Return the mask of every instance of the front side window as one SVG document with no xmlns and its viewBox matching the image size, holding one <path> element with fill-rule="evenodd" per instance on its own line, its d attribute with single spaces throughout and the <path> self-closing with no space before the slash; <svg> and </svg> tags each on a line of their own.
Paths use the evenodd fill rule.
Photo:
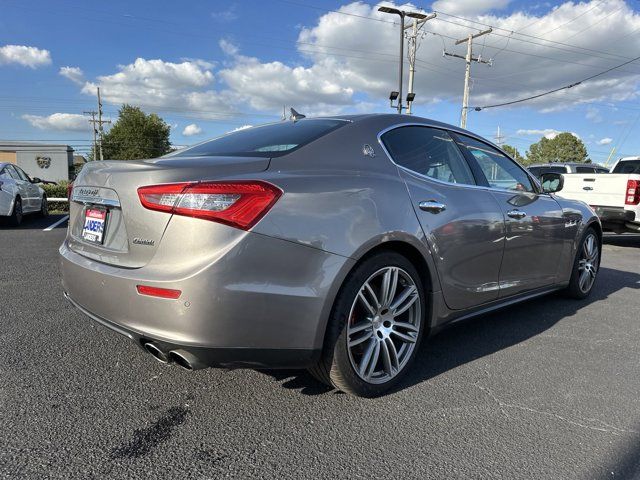
<svg viewBox="0 0 640 480">
<path fill-rule="evenodd" d="M 237 130 L 214 139 L 168 155 L 170 157 L 235 156 L 275 157 L 284 155 L 313 141 L 349 123 L 348 121 L 337 119 L 304 119 L 296 122 L 289 121 Z"/>
<path fill-rule="evenodd" d="M 534 188 L 526 172 L 512 160 L 496 149 L 484 143 L 469 137 L 462 135 L 458 135 L 462 143 L 462 147 L 467 149 L 476 160 L 484 174 L 490 186 L 489 187 L 507 190 L 533 192 Z"/>
<path fill-rule="evenodd" d="M 428 127 L 416 126 L 398 127 L 387 132 L 380 138 L 395 163 L 414 172 L 444 182 L 474 185 L 476 183 L 471 171 L 465 159 L 455 144 L 454 140 L 446 131 Z"/>
<path fill-rule="evenodd" d="M 16 169 L 17 174 L 21 180 L 26 181 L 30 181 L 29 178 L 23 170 L 18 167 L 14 167 L 15 171 Z"/>
<path fill-rule="evenodd" d="M 5 167 L 5 171 L 7 171 L 10 176 L 15 180 L 21 180 L 21 179 L 17 171 L 12 165 L 9 165 Z"/>
</svg>

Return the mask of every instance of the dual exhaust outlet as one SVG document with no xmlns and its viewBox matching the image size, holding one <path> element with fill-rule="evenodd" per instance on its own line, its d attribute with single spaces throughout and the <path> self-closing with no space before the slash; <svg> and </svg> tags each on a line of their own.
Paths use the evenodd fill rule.
<svg viewBox="0 0 640 480">
<path fill-rule="evenodd" d="M 174 363 L 187 370 L 192 370 L 197 369 L 195 359 L 189 358 L 191 355 L 179 351 L 173 350 L 165 352 L 152 342 L 146 342 L 142 344 L 146 351 L 152 355 L 155 359 L 164 364 Z"/>
</svg>

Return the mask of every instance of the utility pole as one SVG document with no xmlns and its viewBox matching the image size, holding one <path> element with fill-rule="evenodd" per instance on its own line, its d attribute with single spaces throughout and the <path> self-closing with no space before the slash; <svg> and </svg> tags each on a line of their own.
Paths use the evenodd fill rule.
<svg viewBox="0 0 640 480">
<path fill-rule="evenodd" d="M 495 136 L 496 144 L 501 147 L 503 143 L 505 136 L 501 134 L 500 126 L 497 127 L 497 132 Z"/>
<path fill-rule="evenodd" d="M 93 110 L 91 111 L 84 111 L 83 114 L 91 116 L 91 120 L 87 120 L 92 124 L 93 136 L 93 161 L 97 160 L 96 145 L 97 130 L 96 125 L 97 121 L 96 118 L 97 112 Z"/>
<path fill-rule="evenodd" d="M 409 12 L 400 10 L 392 7 L 383 6 L 378 8 L 378 11 L 391 14 L 398 15 L 400 18 L 400 38 L 399 61 L 398 91 L 392 91 L 389 98 L 391 103 L 391 108 L 397 108 L 398 113 L 402 115 L 402 110 L 406 108 L 402 105 L 403 75 L 404 53 L 405 17 L 410 17 L 415 19 L 424 21 L 427 19 L 434 18 L 435 14 L 428 15 L 417 12 Z M 396 106 L 392 105 L 394 100 L 398 102 Z M 413 101 L 414 94 L 410 101 Z"/>
<path fill-rule="evenodd" d="M 487 61 L 484 60 L 480 57 L 473 57 L 472 50 L 473 39 L 474 39 L 492 32 L 492 27 L 476 34 L 469 34 L 466 38 L 455 41 L 455 46 L 467 42 L 467 52 L 465 57 L 461 56 L 461 55 L 444 52 L 444 55 L 465 59 L 466 64 L 465 73 L 465 80 L 461 118 L 461 122 L 460 124 L 461 128 L 466 128 L 469 96 L 471 62 L 473 61 L 486 64 L 491 65 L 491 60 Z"/>
<path fill-rule="evenodd" d="M 103 136 L 104 132 L 103 128 L 103 124 L 107 123 L 109 124 L 112 122 L 109 120 L 102 120 L 102 106 L 100 93 L 100 89 L 101 88 L 97 87 L 98 109 L 98 118 L 99 140 L 99 144 L 100 160 L 104 160 L 102 145 L 103 143 Z"/>
<path fill-rule="evenodd" d="M 436 17 L 436 13 L 433 13 L 421 19 L 413 18 L 413 22 L 412 26 L 406 26 L 405 29 L 411 28 L 411 33 L 407 33 L 409 69 L 409 81 L 407 97 L 407 115 L 412 113 L 411 109 L 413 101 L 415 97 L 414 88 L 415 69 L 416 55 L 418 46 L 418 33 L 420 29 L 427 21 Z M 423 32 L 420 37 L 424 36 Z"/>
</svg>

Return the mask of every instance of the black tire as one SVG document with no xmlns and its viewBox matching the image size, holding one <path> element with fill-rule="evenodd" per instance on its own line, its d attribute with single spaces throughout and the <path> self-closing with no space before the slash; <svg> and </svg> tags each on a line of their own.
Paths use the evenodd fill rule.
<svg viewBox="0 0 640 480">
<path fill-rule="evenodd" d="M 41 202 L 41 208 L 39 214 L 43 218 L 48 216 L 49 214 L 48 205 L 48 201 L 46 195 L 43 195 Z"/>
<path fill-rule="evenodd" d="M 426 329 L 427 307 L 424 286 L 418 272 L 408 259 L 396 252 L 381 252 L 370 257 L 357 266 L 349 275 L 342 286 L 336 299 L 329 319 L 322 356 L 318 364 L 309 369 L 310 373 L 319 380 L 344 392 L 364 397 L 374 397 L 379 396 L 394 386 L 403 378 L 418 352 L 421 340 Z M 418 332 L 410 332 L 415 339 L 410 349 L 408 343 L 400 341 L 400 345 L 408 345 L 402 365 L 398 363 L 399 355 L 394 357 L 397 367 L 395 375 L 382 383 L 372 383 L 364 380 L 356 370 L 353 358 L 353 346 L 350 354 L 347 342 L 348 336 L 347 321 L 351 314 L 351 321 L 355 322 L 354 311 L 357 297 L 364 286 L 372 277 L 388 267 L 399 267 L 401 274 L 409 276 L 417 290 L 417 295 L 412 295 L 411 299 L 416 296 L 420 303 L 417 307 L 410 307 L 418 325 Z M 382 315 L 365 319 L 372 321 L 371 334 L 368 340 L 362 343 L 368 345 L 377 342 L 381 345 L 391 338 L 397 339 L 389 334 L 387 339 L 377 340 L 373 318 L 379 319 L 378 326 L 382 329 Z M 388 364 L 384 364 L 382 353 L 376 353 L 374 358 L 380 358 L 377 362 L 384 370 Z M 377 352 L 390 351 L 387 346 L 377 346 Z M 390 314 L 390 309 L 382 308 L 381 313 Z M 398 288 L 403 287 L 402 277 L 398 281 Z M 411 288 L 411 283 L 404 283 L 404 289 Z M 391 326 L 387 331 L 393 330 L 396 326 Z"/>
<path fill-rule="evenodd" d="M 601 244 L 598 235 L 594 228 L 588 227 L 584 233 L 578 245 L 572 269 L 572 273 L 570 281 L 564 292 L 566 296 L 576 299 L 583 299 L 589 296 L 595 284 L 600 265 L 601 255 Z M 583 288 L 586 286 L 581 283 L 581 277 L 585 269 L 593 272 L 592 279 L 589 283 L 588 288 Z M 589 258 L 586 254 L 588 249 L 587 244 L 591 240 L 596 249 L 595 257 Z M 582 266 L 583 260 L 586 260 L 588 265 Z"/>
<path fill-rule="evenodd" d="M 10 216 L 9 221 L 12 226 L 19 226 L 22 222 L 23 218 L 22 203 L 20 197 L 16 197 L 14 204 L 13 210 Z"/>
</svg>

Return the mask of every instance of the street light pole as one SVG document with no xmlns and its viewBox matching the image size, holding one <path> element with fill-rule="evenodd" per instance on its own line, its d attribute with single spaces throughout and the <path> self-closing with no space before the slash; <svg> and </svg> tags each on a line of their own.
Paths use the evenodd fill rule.
<svg viewBox="0 0 640 480">
<path fill-rule="evenodd" d="M 405 17 L 411 17 L 417 20 L 424 21 L 427 17 L 427 15 L 416 12 L 408 12 L 390 7 L 383 6 L 378 8 L 378 11 L 391 14 L 398 15 L 400 18 L 400 30 L 399 67 L 398 92 L 392 92 L 390 98 L 392 103 L 395 97 L 398 102 L 396 107 L 399 114 L 402 114 L 402 110 L 405 108 L 402 103 L 403 99 L 403 74 L 404 52 Z"/>
</svg>

